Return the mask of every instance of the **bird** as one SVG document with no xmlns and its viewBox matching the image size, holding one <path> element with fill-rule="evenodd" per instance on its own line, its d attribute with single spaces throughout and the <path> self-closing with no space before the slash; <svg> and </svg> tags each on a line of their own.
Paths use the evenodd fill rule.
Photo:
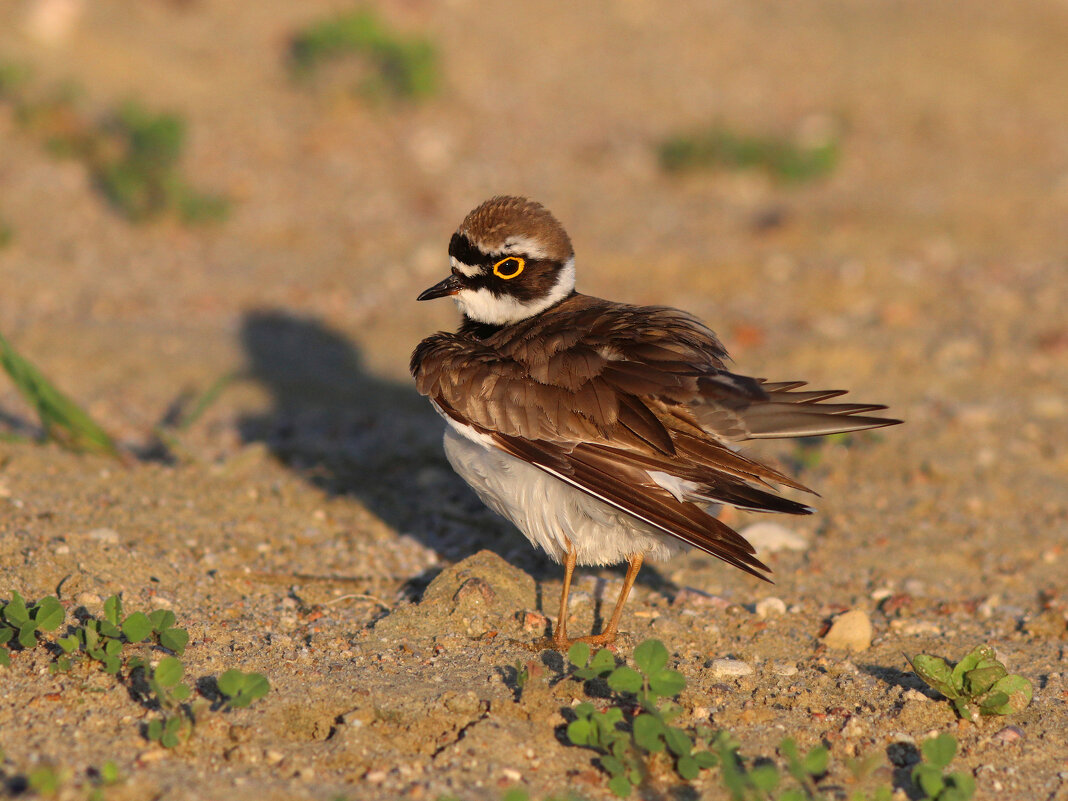
<svg viewBox="0 0 1068 801">
<path fill-rule="evenodd" d="M 418 295 L 419 302 L 452 296 L 463 318 L 457 330 L 437 332 L 416 346 L 409 365 L 417 388 L 445 420 L 444 450 L 449 463 L 488 507 L 514 524 L 531 543 L 565 568 L 559 610 L 548 646 L 565 652 L 576 640 L 604 646 L 615 642 L 624 605 L 644 560 L 661 561 L 692 546 L 761 579 L 771 572 L 747 540 L 715 516 L 724 505 L 754 511 L 810 515 L 814 508 L 782 496 L 782 488 L 813 492 L 795 479 L 740 452 L 738 443 L 746 440 L 817 436 L 895 425 L 902 421 L 876 415 L 885 405 L 832 402 L 845 390 L 806 390 L 804 381 L 771 382 L 730 372 L 726 350 L 710 328 L 685 311 L 665 306 L 631 305 L 582 294 L 575 290 L 575 253 L 565 228 L 543 205 L 521 196 L 495 196 L 466 215 L 449 242 L 450 275 Z M 575 567 L 623 564 L 628 565 L 613 612 L 600 633 L 568 639 L 568 598 Z"/>
</svg>

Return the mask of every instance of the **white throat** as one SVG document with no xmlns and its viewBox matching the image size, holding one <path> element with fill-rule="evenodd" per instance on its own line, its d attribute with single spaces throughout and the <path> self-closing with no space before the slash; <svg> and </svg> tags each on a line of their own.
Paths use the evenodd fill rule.
<svg viewBox="0 0 1068 801">
<path fill-rule="evenodd" d="M 573 255 L 561 268 L 555 284 L 547 294 L 540 298 L 524 302 L 509 295 L 496 296 L 486 288 L 475 290 L 463 289 L 453 296 L 461 312 L 467 317 L 478 322 L 494 325 L 508 325 L 536 315 L 567 297 L 575 288 L 575 270 Z"/>
</svg>

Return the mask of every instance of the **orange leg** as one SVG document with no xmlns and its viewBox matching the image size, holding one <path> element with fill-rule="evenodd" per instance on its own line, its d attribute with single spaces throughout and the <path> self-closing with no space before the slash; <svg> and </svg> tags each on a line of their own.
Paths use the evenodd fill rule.
<svg viewBox="0 0 1068 801">
<path fill-rule="evenodd" d="M 566 631 L 566 623 L 569 612 L 568 605 L 569 592 L 573 574 L 576 564 L 576 553 L 572 544 L 568 540 L 568 550 L 565 560 L 565 574 L 561 596 L 559 613 L 556 626 L 552 638 L 552 645 L 556 650 L 565 651 L 569 648 L 570 644 Z"/>
<path fill-rule="evenodd" d="M 623 584 L 611 617 L 607 625 L 600 634 L 579 638 L 580 641 L 599 645 L 608 645 L 614 643 L 617 636 L 619 624 L 625 602 L 640 570 L 644 559 L 644 554 L 639 553 L 631 556 L 628 561 L 628 567 Z"/>
</svg>

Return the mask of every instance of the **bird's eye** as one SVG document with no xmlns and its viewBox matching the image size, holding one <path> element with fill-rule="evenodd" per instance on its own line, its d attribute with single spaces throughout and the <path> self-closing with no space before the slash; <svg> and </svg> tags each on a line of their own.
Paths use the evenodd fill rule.
<svg viewBox="0 0 1068 801">
<path fill-rule="evenodd" d="M 517 257 L 507 257 L 494 264 L 493 269 L 493 273 L 498 277 L 505 280 L 509 280 L 518 276 L 523 270 L 525 266 L 524 259 Z"/>
</svg>

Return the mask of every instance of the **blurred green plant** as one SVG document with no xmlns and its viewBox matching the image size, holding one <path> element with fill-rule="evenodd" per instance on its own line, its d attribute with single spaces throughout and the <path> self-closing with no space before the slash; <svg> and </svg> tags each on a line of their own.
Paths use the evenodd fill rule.
<svg viewBox="0 0 1068 801">
<path fill-rule="evenodd" d="M 226 697 L 228 706 L 235 708 L 248 707 L 253 701 L 266 695 L 269 690 L 269 682 L 263 674 L 255 672 L 247 673 L 234 669 L 225 672 L 219 677 L 217 682 L 220 692 Z"/>
<path fill-rule="evenodd" d="M 0 365 L 11 379 L 20 393 L 35 409 L 46 439 L 50 439 L 71 450 L 93 452 L 115 456 L 119 453 L 112 439 L 90 416 L 49 381 L 43 375 L 31 362 L 19 354 L 4 337 L 0 334 Z"/>
<path fill-rule="evenodd" d="M 436 49 L 430 41 L 420 36 L 406 36 L 391 30 L 372 10 L 360 10 L 314 23 L 293 37 L 289 56 L 291 73 L 298 79 L 308 79 L 324 64 L 348 56 L 362 58 L 369 68 L 369 73 L 357 88 L 362 94 L 374 97 L 384 95 L 397 99 L 420 100 L 432 96 L 438 89 L 438 58 Z"/>
<path fill-rule="evenodd" d="M 51 798 L 56 796 L 71 777 L 71 772 L 66 769 L 59 769 L 47 764 L 38 767 L 31 771 L 27 777 L 27 785 L 32 792 L 40 796 Z"/>
<path fill-rule="evenodd" d="M 37 766 L 24 777 L 25 787 L 38 797 L 49 798 L 84 798 L 88 801 L 105 801 L 104 789 L 118 784 L 123 780 L 115 761 L 108 760 L 98 768 L 90 767 L 88 771 L 88 782 L 75 780 L 73 771 L 69 768 L 56 766 L 50 762 Z M 0 772 L 0 779 L 5 779 L 4 784 L 7 789 L 18 788 L 23 777 L 11 778 Z M 4 760 L 0 751 L 0 763 Z M 15 789 L 15 795 L 19 795 L 19 791 Z"/>
<path fill-rule="evenodd" d="M 944 733 L 923 742 L 921 752 L 926 762 L 919 763 L 912 769 L 911 778 L 915 788 L 924 794 L 919 797 L 925 801 L 967 801 L 973 797 L 976 787 L 974 779 L 970 774 L 958 771 L 947 773 L 945 769 L 949 766 L 957 752 L 957 741 L 951 734 Z"/>
<path fill-rule="evenodd" d="M 787 183 L 801 183 L 824 177 L 834 169 L 839 157 L 839 144 L 833 137 L 817 144 L 803 145 L 781 137 L 740 134 L 723 127 L 716 126 L 704 131 L 670 137 L 658 146 L 659 161 L 665 171 L 673 173 L 713 168 L 734 169 L 761 169 L 777 180 Z"/>
<path fill-rule="evenodd" d="M 189 461 L 196 461 L 195 457 L 184 445 L 182 435 L 198 422 L 211 406 L 216 403 L 226 389 L 236 382 L 248 377 L 244 371 L 230 371 L 215 380 L 199 395 L 191 390 L 185 390 L 173 401 L 163 419 L 152 428 L 159 445 L 169 455 L 176 455 Z"/>
<path fill-rule="evenodd" d="M 128 218 L 136 222 L 151 219 L 173 210 L 186 224 L 225 219 L 229 210 L 229 202 L 220 196 L 202 193 L 189 187 L 179 175 L 178 166 L 185 143 L 185 122 L 177 115 L 151 113 L 135 102 L 128 102 L 118 110 L 101 133 L 119 144 L 119 156 L 112 158 L 96 158 L 91 164 L 96 181 L 105 197 Z"/>
<path fill-rule="evenodd" d="M 28 86 L 29 71 L 21 65 L 0 63 L 0 100 L 11 105 L 22 127 L 36 135 L 53 155 L 78 159 L 84 163 L 91 174 L 94 185 L 116 210 L 132 222 L 142 222 L 172 213 L 186 224 L 225 219 L 229 211 L 229 202 L 221 196 L 201 192 L 190 187 L 182 177 L 179 168 L 186 137 L 186 124 L 179 115 L 151 112 L 138 102 L 130 101 L 104 115 L 102 121 L 94 121 L 78 110 L 81 89 L 73 83 L 62 85 L 43 95 L 32 93 Z"/>
<path fill-rule="evenodd" d="M 27 65 L 18 62 L 0 61 L 0 99 L 11 97 L 16 97 L 18 92 L 29 82 L 31 71 Z"/>
<path fill-rule="evenodd" d="M 4 219 L 0 218 L 0 250 L 1 250 L 9 246 L 14 240 L 14 229 Z"/>
<path fill-rule="evenodd" d="M 952 667 L 942 658 L 920 653 L 907 661 L 922 680 L 950 700 L 961 717 L 974 722 L 982 715 L 1006 715 L 1021 711 L 1031 703 L 1034 688 L 1029 680 L 1017 674 L 1010 674 L 1002 662 L 997 659 L 995 650 L 987 645 L 979 645 Z"/>
</svg>

